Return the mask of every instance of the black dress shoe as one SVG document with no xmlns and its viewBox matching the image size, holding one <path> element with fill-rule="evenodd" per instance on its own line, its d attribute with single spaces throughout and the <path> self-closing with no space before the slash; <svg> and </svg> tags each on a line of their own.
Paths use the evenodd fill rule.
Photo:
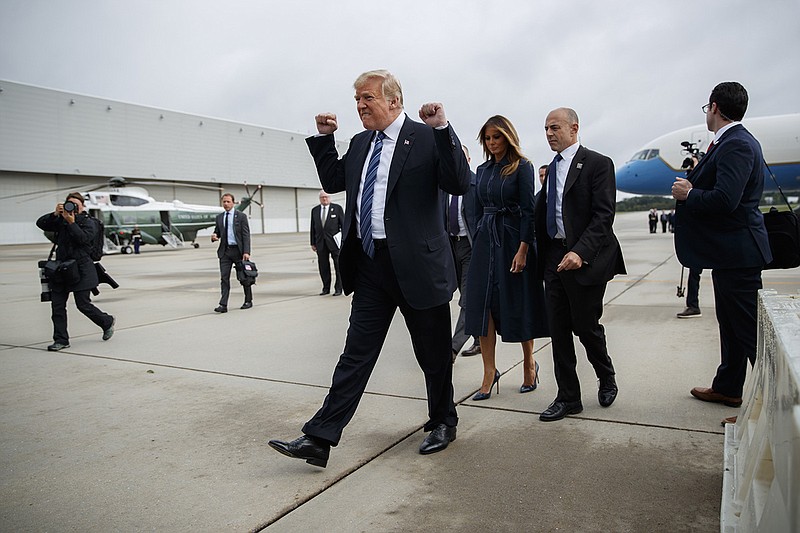
<svg viewBox="0 0 800 533">
<path fill-rule="evenodd" d="M 323 290 L 318 294 L 321 296 L 330 294 L 330 291 L 328 290 Z"/>
<path fill-rule="evenodd" d="M 600 405 L 604 407 L 608 407 L 613 403 L 617 396 L 618 392 L 618 388 L 616 384 L 614 375 L 610 375 L 603 379 L 601 378 L 598 393 L 598 400 Z"/>
<path fill-rule="evenodd" d="M 253 307 L 253 306 L 252 302 L 244 302 L 240 309 L 249 309 Z"/>
<path fill-rule="evenodd" d="M 469 348 L 462 351 L 461 354 L 463 356 L 472 356 L 477 355 L 481 353 L 481 349 L 480 344 L 477 343 L 475 344 Z"/>
<path fill-rule="evenodd" d="M 214 309 L 214 312 L 219 313 L 227 313 L 227 307 L 225 306 L 220 305 Z"/>
<path fill-rule="evenodd" d="M 268 445 L 285 456 L 301 459 L 312 465 L 324 468 L 327 464 L 329 458 L 330 448 L 330 444 L 321 443 L 308 436 L 304 435 L 293 441 L 288 442 L 277 440 L 269 440 Z"/>
<path fill-rule="evenodd" d="M 552 403 L 545 411 L 541 413 L 540 418 L 541 421 L 555 421 L 563 419 L 566 416 L 570 414 L 579 414 L 583 409 L 581 401 L 571 402 L 560 401 L 558 400 Z"/>
<path fill-rule="evenodd" d="M 420 454 L 430 454 L 435 453 L 444 449 L 448 446 L 450 442 L 455 441 L 457 429 L 455 426 L 450 427 L 442 423 L 435 427 L 423 441 L 420 446 L 419 450 Z"/>
<path fill-rule="evenodd" d="M 340 290 L 333 292 L 333 296 L 340 296 L 342 295 L 342 291 Z"/>
</svg>

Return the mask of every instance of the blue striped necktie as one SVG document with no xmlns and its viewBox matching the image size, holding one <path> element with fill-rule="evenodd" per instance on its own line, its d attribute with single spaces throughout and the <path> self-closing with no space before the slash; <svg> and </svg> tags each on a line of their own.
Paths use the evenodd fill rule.
<svg viewBox="0 0 800 533">
<path fill-rule="evenodd" d="M 555 238 L 558 230 L 556 220 L 556 203 L 557 189 L 556 184 L 557 180 L 556 175 L 557 171 L 556 164 L 564 158 L 558 153 L 548 168 L 547 179 L 548 184 L 547 199 L 547 207 L 546 218 L 548 235 L 552 238 Z"/>
<path fill-rule="evenodd" d="M 360 213 L 360 224 L 359 224 L 362 246 L 365 252 L 370 258 L 374 258 L 374 245 L 372 235 L 372 223 L 371 218 L 374 190 L 381 153 L 383 139 L 387 136 L 380 130 L 376 137 L 373 151 L 369 161 L 362 191 Z"/>
</svg>

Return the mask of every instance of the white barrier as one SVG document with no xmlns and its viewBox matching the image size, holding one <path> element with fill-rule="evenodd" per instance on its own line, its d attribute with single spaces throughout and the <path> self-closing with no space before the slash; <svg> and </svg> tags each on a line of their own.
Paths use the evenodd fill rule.
<svg viewBox="0 0 800 533">
<path fill-rule="evenodd" d="M 723 533 L 758 532 L 800 532 L 800 296 L 778 295 L 775 291 L 761 290 L 759 294 L 758 325 L 758 352 L 755 365 L 745 386 L 742 409 L 735 425 L 727 424 L 725 431 L 724 468 L 720 528 Z"/>
</svg>

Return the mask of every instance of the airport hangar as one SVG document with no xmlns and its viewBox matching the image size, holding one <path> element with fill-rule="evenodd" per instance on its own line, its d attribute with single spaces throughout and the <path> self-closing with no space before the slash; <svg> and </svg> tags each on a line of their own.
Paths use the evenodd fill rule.
<svg viewBox="0 0 800 533">
<path fill-rule="evenodd" d="M 311 208 L 318 204 L 319 180 L 304 139 L 306 134 L 188 114 L 0 80 L 0 198 L 15 195 L 21 196 L 5 199 L 0 214 L 0 244 L 43 243 L 47 241 L 35 224 L 37 218 L 50 210 L 71 191 L 83 191 L 105 183 L 112 177 L 122 177 L 136 185 L 137 181 L 150 182 L 143 186 L 155 200 L 219 206 L 222 192 L 232 192 L 238 200 L 246 194 L 245 181 L 256 202 L 248 210 L 252 234 L 309 232 Z M 212 228 L 200 232 L 197 241 L 205 245 Z M 337 149 L 344 154 L 349 143 L 337 141 Z M 344 193 L 333 195 L 333 202 L 344 204 Z M 212 187 L 208 189 L 193 188 L 189 184 Z"/>
</svg>

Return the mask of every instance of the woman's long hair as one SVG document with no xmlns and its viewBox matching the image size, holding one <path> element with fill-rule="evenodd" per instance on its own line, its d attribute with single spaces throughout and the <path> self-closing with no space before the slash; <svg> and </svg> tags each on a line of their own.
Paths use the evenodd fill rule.
<svg viewBox="0 0 800 533">
<path fill-rule="evenodd" d="M 505 138 L 508 144 L 505 156 L 508 160 L 508 164 L 504 166 L 501 172 L 501 176 L 507 176 L 514 173 L 517 170 L 521 160 L 526 159 L 522 153 L 519 144 L 519 138 L 516 130 L 511 122 L 506 118 L 500 115 L 495 115 L 488 119 L 479 132 L 478 139 L 482 147 L 487 161 L 493 157 L 486 144 L 485 139 L 486 131 L 490 128 L 496 128 Z"/>
</svg>

